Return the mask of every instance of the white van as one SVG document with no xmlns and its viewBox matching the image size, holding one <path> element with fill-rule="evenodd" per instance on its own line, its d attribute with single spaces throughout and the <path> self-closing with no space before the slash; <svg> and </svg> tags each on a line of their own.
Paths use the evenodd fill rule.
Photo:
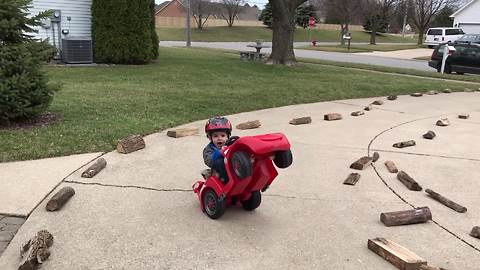
<svg viewBox="0 0 480 270">
<path fill-rule="evenodd" d="M 456 40 L 461 37 L 464 33 L 462 29 L 458 28 L 430 28 L 427 32 L 425 39 L 425 43 L 429 48 L 433 48 L 434 46 L 439 44 L 448 42 L 452 42 Z"/>
</svg>

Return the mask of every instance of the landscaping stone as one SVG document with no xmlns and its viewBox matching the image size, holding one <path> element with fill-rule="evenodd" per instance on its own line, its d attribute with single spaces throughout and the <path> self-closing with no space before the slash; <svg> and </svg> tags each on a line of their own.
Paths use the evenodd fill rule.
<svg viewBox="0 0 480 270">
<path fill-rule="evenodd" d="M 25 222 L 25 218 L 17 217 L 9 217 L 7 216 L 1 220 L 2 223 L 16 225 L 21 225 Z"/>
<path fill-rule="evenodd" d="M 330 114 L 325 114 L 324 116 L 324 120 L 328 121 L 341 120 L 342 118 L 341 114 L 337 113 L 328 113 Z"/>
<path fill-rule="evenodd" d="M 14 233 L 13 232 L 5 231 L 0 231 L 0 242 L 9 242 L 13 239 L 14 235 Z"/>
<path fill-rule="evenodd" d="M 366 114 L 363 112 L 365 111 L 355 111 L 357 112 L 353 112 L 352 111 L 351 116 L 358 116 Z"/>
<path fill-rule="evenodd" d="M 436 90 L 429 90 L 431 91 L 427 91 L 426 94 L 431 95 L 436 95 L 440 93 Z"/>
<path fill-rule="evenodd" d="M 464 113 L 466 114 L 460 114 L 459 113 L 458 118 L 463 119 L 468 119 L 469 118 L 469 114 Z"/>
<path fill-rule="evenodd" d="M 366 111 L 370 111 L 373 110 L 373 106 L 371 104 L 367 106 L 363 109 Z"/>
<path fill-rule="evenodd" d="M 423 138 L 427 139 L 431 139 L 430 140 L 434 138 L 435 136 L 436 138 L 436 134 L 432 131 L 428 131 L 427 133 L 423 134 Z"/>
<path fill-rule="evenodd" d="M 408 140 L 410 141 L 406 141 L 393 144 L 393 147 L 399 148 L 403 148 L 413 146 L 417 145 L 415 144 L 417 143 L 413 140 Z"/>
<path fill-rule="evenodd" d="M 376 100 L 371 104 L 378 105 L 383 105 L 384 103 L 384 101 L 380 100 Z"/>
<path fill-rule="evenodd" d="M 389 100 L 396 100 L 397 98 L 397 96 L 395 95 L 391 95 L 386 98 Z"/>
<path fill-rule="evenodd" d="M 418 92 L 410 94 L 412 97 L 419 97 L 423 96 L 423 94 Z"/>
<path fill-rule="evenodd" d="M 309 124 L 313 121 L 312 120 L 310 116 L 307 117 L 295 118 L 290 121 L 289 123 L 293 125 Z"/>
<path fill-rule="evenodd" d="M 442 93 L 452 93 L 452 90 L 448 88 L 444 89 L 443 88 Z"/>
<path fill-rule="evenodd" d="M 398 173 L 398 170 L 396 166 L 393 161 L 388 160 L 383 164 L 385 164 L 387 168 L 390 173 Z"/>
<path fill-rule="evenodd" d="M 437 126 L 449 126 L 450 124 L 449 120 L 447 119 L 449 118 L 443 118 L 439 120 L 436 123 Z"/>
<path fill-rule="evenodd" d="M 375 162 L 380 158 L 380 156 L 378 152 L 374 152 L 372 157 L 372 161 Z"/>
</svg>

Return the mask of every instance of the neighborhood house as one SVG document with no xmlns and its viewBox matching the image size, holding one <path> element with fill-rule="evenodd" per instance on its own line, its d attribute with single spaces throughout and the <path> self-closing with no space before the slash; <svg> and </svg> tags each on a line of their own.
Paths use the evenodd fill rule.
<svg viewBox="0 0 480 270">
<path fill-rule="evenodd" d="M 480 34 L 480 17 L 479 19 L 480 11 L 480 0 L 472 0 L 462 7 L 457 11 L 449 17 L 454 18 L 454 22 L 453 26 L 460 28 L 466 33 L 471 34 Z"/>
</svg>

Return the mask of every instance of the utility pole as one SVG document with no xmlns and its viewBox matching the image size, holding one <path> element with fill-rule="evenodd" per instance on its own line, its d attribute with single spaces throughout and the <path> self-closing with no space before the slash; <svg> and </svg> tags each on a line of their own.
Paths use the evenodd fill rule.
<svg viewBox="0 0 480 270">
<path fill-rule="evenodd" d="M 191 47 L 191 26 L 190 21 L 191 15 L 190 0 L 186 0 L 186 7 L 187 11 L 186 18 L 186 26 L 187 38 L 186 45 L 187 47 Z"/>
</svg>

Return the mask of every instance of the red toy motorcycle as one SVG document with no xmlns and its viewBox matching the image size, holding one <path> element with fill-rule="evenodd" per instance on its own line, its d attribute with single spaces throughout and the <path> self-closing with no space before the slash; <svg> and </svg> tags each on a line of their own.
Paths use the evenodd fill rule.
<svg viewBox="0 0 480 270">
<path fill-rule="evenodd" d="M 226 209 L 227 205 L 236 205 L 239 201 L 245 210 L 250 211 L 256 209 L 261 204 L 261 191 L 264 192 L 273 181 L 278 174 L 273 164 L 280 168 L 285 168 L 291 165 L 293 160 L 289 142 L 284 134 L 278 133 L 253 136 L 238 137 L 232 136 L 227 143 L 227 146 L 221 150 L 224 157 L 226 170 L 229 178 L 227 182 L 223 183 L 217 175 L 204 176 L 205 179 L 197 181 L 193 186 L 193 190 L 198 196 L 203 211 L 212 219 L 216 219 L 222 216 Z"/>
</svg>

